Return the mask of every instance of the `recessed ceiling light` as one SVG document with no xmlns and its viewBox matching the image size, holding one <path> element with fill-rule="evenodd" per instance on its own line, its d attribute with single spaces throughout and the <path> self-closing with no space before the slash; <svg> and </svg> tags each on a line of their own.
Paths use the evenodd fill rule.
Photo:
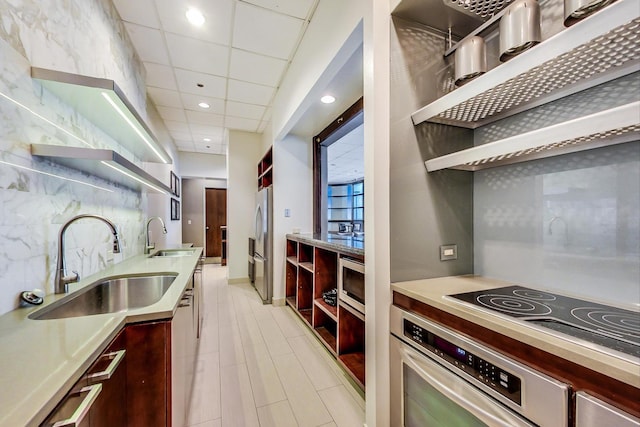
<svg viewBox="0 0 640 427">
<path fill-rule="evenodd" d="M 189 8 L 186 13 L 186 16 L 189 22 L 193 25 L 198 27 L 203 25 L 205 21 L 205 19 L 202 13 L 198 10 L 194 8 Z"/>
<path fill-rule="evenodd" d="M 203 141 L 205 142 L 209 142 L 212 140 L 209 138 L 203 138 Z"/>
<path fill-rule="evenodd" d="M 204 109 L 206 109 L 210 108 L 210 105 L 208 103 L 204 102 L 201 102 L 197 105 L 200 107 Z"/>
<path fill-rule="evenodd" d="M 335 102 L 335 97 L 330 95 L 326 95 L 322 97 L 321 100 L 322 103 L 329 104 Z"/>
</svg>

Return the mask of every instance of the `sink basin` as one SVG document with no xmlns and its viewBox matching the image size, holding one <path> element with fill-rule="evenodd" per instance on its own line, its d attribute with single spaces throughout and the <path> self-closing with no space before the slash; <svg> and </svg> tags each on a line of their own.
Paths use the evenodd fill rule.
<svg viewBox="0 0 640 427">
<path fill-rule="evenodd" d="M 175 250 L 163 250 L 159 251 L 153 255 L 151 256 L 154 257 L 173 257 L 190 256 L 194 254 L 196 250 L 183 250 L 177 249 Z"/>
<path fill-rule="evenodd" d="M 31 313 L 28 317 L 35 320 L 43 320 L 85 316 L 90 315 L 120 312 L 133 309 L 145 307 L 158 302 L 166 292 L 175 279 L 177 275 L 163 275 L 114 277 L 98 281 L 40 310 Z"/>
</svg>

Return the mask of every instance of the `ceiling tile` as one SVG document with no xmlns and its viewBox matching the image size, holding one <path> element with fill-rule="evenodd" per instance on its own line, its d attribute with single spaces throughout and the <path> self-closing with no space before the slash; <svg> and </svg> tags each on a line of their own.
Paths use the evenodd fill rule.
<svg viewBox="0 0 640 427">
<path fill-rule="evenodd" d="M 229 71 L 229 77 L 233 79 L 246 81 L 275 87 L 279 85 L 281 79 L 287 65 L 287 61 L 279 59 L 268 57 L 237 49 L 232 49 Z"/>
<path fill-rule="evenodd" d="M 182 36 L 167 33 L 166 37 L 169 53 L 173 66 L 184 69 L 194 71 L 222 76 L 227 75 L 228 63 L 228 47 L 202 41 Z"/>
<path fill-rule="evenodd" d="M 175 73 L 179 90 L 182 92 L 223 99 L 226 97 L 226 78 L 180 69 L 175 69 Z M 204 87 L 198 87 L 199 83 Z"/>
<path fill-rule="evenodd" d="M 225 114 L 225 103 L 223 99 L 209 98 L 202 96 L 182 93 L 181 96 L 185 109 L 207 114 Z M 204 109 L 198 106 L 199 102 L 204 102 L 210 105 L 210 108 Z"/>
<path fill-rule="evenodd" d="M 228 99 L 235 101 L 259 105 L 267 105 L 271 102 L 275 89 L 276 88 L 230 79 L 228 83 Z"/>
<path fill-rule="evenodd" d="M 256 105 L 241 103 L 233 101 L 227 101 L 226 108 L 226 114 L 230 116 L 253 119 L 258 120 L 262 119 L 265 111 L 265 107 Z"/>
<path fill-rule="evenodd" d="M 233 47 L 239 48 L 278 58 L 289 59 L 293 52 L 294 48 L 298 42 L 304 21 L 300 19 L 284 15 L 259 7 L 245 3 L 239 2 L 236 7 L 233 35 Z"/>
<path fill-rule="evenodd" d="M 233 0 L 156 0 L 157 9 L 160 20 L 165 31 L 211 42 L 228 45 L 233 17 Z M 186 17 L 186 11 L 192 7 L 198 9 L 205 16 L 205 23 L 200 27 L 196 27 L 189 23 Z"/>
<path fill-rule="evenodd" d="M 243 1 L 266 8 L 271 9 L 277 12 L 305 19 L 308 16 L 310 11 L 316 0 L 243 0 Z"/>
<path fill-rule="evenodd" d="M 193 142 L 189 141 L 179 140 L 174 140 L 179 150 L 184 151 L 191 151 L 195 150 L 195 146 Z"/>
<path fill-rule="evenodd" d="M 128 0 L 114 0 L 113 2 L 121 18 L 125 21 L 153 28 L 160 28 L 160 22 L 156 14 L 156 10 L 153 3 L 153 0 L 138 0 L 134 1 Z"/>
<path fill-rule="evenodd" d="M 162 106 L 156 106 L 157 110 L 164 121 L 169 121 L 182 122 L 186 124 L 187 121 L 185 113 L 182 108 L 178 108 Z"/>
<path fill-rule="evenodd" d="M 224 116 L 215 114 L 198 112 L 196 111 L 186 110 L 187 119 L 190 124 L 195 125 L 203 125 L 216 127 L 217 126 L 223 126 Z M 192 132 L 197 133 L 201 133 L 195 131 L 193 127 L 191 127 Z"/>
<path fill-rule="evenodd" d="M 150 62 L 169 65 L 169 59 L 162 35 L 160 30 L 149 28 L 134 24 L 126 23 L 125 24 L 126 29 L 138 55 L 143 62 Z"/>
<path fill-rule="evenodd" d="M 220 126 L 205 125 L 197 124 L 191 124 L 190 127 L 193 135 L 214 135 L 212 136 L 218 135 L 222 131 L 224 134 L 224 129 Z"/>
<path fill-rule="evenodd" d="M 169 120 L 164 119 L 164 122 L 167 129 L 171 132 L 177 132 L 190 133 L 191 130 L 188 123 Z M 162 107 L 157 107 L 160 108 Z"/>
<path fill-rule="evenodd" d="M 225 127 L 231 129 L 243 130 L 251 132 L 256 132 L 259 122 L 260 121 L 248 119 L 226 116 L 225 119 Z"/>
<path fill-rule="evenodd" d="M 174 140 L 191 141 L 192 137 L 191 138 L 191 133 L 187 132 L 170 131 L 170 133 Z"/>
<path fill-rule="evenodd" d="M 173 70 L 170 66 L 146 62 L 144 64 L 146 71 L 146 85 L 149 86 L 162 88 L 172 90 L 177 90 L 177 86 L 174 77 Z"/>
<path fill-rule="evenodd" d="M 156 106 L 164 106 L 178 108 L 182 108 L 182 102 L 179 93 L 176 91 L 171 91 L 171 90 L 149 87 L 148 89 L 148 93 L 151 98 Z"/>
</svg>

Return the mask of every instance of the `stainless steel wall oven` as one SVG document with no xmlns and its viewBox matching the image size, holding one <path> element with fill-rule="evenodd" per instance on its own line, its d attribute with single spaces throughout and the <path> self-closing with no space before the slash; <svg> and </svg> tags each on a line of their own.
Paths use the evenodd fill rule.
<svg viewBox="0 0 640 427">
<path fill-rule="evenodd" d="M 408 427 L 487 426 L 495 427 L 538 426 L 565 427 L 569 425 L 569 389 L 567 385 L 506 357 L 469 338 L 433 322 L 392 306 L 391 311 L 391 332 L 390 349 L 391 371 L 391 425 Z"/>
</svg>

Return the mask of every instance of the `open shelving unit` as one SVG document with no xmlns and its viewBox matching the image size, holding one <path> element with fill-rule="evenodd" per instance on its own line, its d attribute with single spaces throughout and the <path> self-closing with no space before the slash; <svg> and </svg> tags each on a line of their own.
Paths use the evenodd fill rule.
<svg viewBox="0 0 640 427">
<path fill-rule="evenodd" d="M 55 70 L 31 67 L 31 77 L 56 96 L 81 114 L 141 160 L 168 164 L 172 163 L 171 158 L 160 144 L 150 128 L 118 86 L 113 80 L 98 78 Z"/>
<path fill-rule="evenodd" d="M 265 154 L 258 164 L 257 170 L 258 180 L 258 189 L 266 188 L 272 185 L 273 181 L 273 161 L 272 148 L 270 148 Z"/>
<path fill-rule="evenodd" d="M 414 126 L 424 122 L 438 123 L 474 129 L 601 84 L 638 71 L 640 62 L 640 49 L 637 44 L 640 33 L 640 10 L 636 0 L 619 0 L 505 63 L 498 66 L 467 84 L 443 96 L 412 114 Z M 428 171 L 450 168 L 472 170 L 563 154 L 636 139 L 640 124 L 640 108 L 636 102 L 627 105 L 509 138 L 430 160 L 426 164 Z"/>
<path fill-rule="evenodd" d="M 338 265 L 339 253 L 331 250 L 292 240 L 287 238 L 286 249 L 286 302 L 308 325 L 321 342 L 336 358 L 354 382 L 364 389 L 364 315 L 340 302 L 335 306 L 329 305 L 322 297 L 323 293 L 338 287 Z"/>
</svg>

